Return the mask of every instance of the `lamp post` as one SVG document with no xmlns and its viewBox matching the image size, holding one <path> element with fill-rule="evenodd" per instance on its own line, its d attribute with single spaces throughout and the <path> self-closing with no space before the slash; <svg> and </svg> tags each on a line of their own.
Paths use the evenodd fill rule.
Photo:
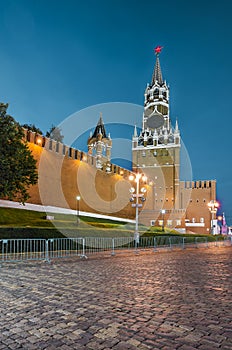
<svg viewBox="0 0 232 350">
<path fill-rule="evenodd" d="M 77 205 L 77 226 L 79 223 L 79 219 L 80 205 L 80 200 L 81 198 L 79 194 L 77 197 L 76 195 Z"/>
<path fill-rule="evenodd" d="M 208 207 L 211 214 L 211 226 L 210 224 L 211 230 L 211 234 L 216 234 L 217 232 L 217 220 L 215 220 L 216 215 L 219 205 L 219 204 L 216 200 L 212 200 L 208 203 Z"/>
<path fill-rule="evenodd" d="M 142 203 L 139 203 L 139 199 L 143 202 L 147 199 L 143 196 L 146 192 L 146 188 L 144 187 L 143 186 L 140 190 L 140 178 L 144 184 L 147 180 L 147 178 L 146 176 L 139 173 L 135 174 L 137 175 L 130 175 L 129 178 L 130 181 L 135 181 L 136 185 L 136 188 L 132 187 L 130 189 L 131 196 L 130 201 L 132 202 L 136 199 L 135 203 L 132 203 L 132 207 L 135 207 L 136 212 L 135 219 L 135 228 L 134 237 L 135 245 L 136 247 L 139 242 L 139 233 L 138 229 L 139 213 L 139 208 L 143 207 L 142 206 Z"/>
<path fill-rule="evenodd" d="M 162 218 L 162 230 L 164 233 L 164 216 L 166 212 L 165 209 L 163 209 L 161 210 Z"/>
</svg>

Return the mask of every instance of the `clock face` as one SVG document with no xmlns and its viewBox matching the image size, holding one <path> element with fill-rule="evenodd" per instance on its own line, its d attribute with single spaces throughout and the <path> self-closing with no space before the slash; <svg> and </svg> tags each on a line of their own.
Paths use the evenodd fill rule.
<svg viewBox="0 0 232 350">
<path fill-rule="evenodd" d="M 163 116 L 158 114 L 155 114 L 151 116 L 147 119 L 147 126 L 152 129 L 157 129 L 163 126 L 164 122 L 164 118 Z"/>
</svg>

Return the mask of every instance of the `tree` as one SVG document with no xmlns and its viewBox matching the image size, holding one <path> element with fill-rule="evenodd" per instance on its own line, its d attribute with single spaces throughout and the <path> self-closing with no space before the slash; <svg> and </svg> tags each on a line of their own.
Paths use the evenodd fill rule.
<svg viewBox="0 0 232 350">
<path fill-rule="evenodd" d="M 21 126 L 26 129 L 37 133 L 38 134 L 43 135 L 43 132 L 33 124 L 25 124 L 21 125 Z"/>
<path fill-rule="evenodd" d="M 52 126 L 48 132 L 46 133 L 46 137 L 48 137 L 58 142 L 61 142 L 62 144 L 64 136 L 62 135 L 61 130 L 59 127 L 55 127 L 53 124 Z"/>
<path fill-rule="evenodd" d="M 0 198 L 12 200 L 15 199 L 20 202 L 24 203 L 30 197 L 28 192 L 29 186 L 37 183 L 38 177 L 36 164 L 36 160 L 34 159 L 26 141 L 23 140 L 24 135 L 22 127 L 16 122 L 14 118 L 6 113 L 8 104 L 0 103 Z"/>
</svg>

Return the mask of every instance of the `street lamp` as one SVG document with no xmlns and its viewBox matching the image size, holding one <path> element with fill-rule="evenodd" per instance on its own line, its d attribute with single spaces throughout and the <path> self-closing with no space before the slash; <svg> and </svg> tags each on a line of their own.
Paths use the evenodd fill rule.
<svg viewBox="0 0 232 350">
<path fill-rule="evenodd" d="M 42 141 L 41 137 L 38 137 L 37 135 L 36 140 L 37 145 L 42 146 Z"/>
<path fill-rule="evenodd" d="M 145 187 L 139 188 L 140 182 L 140 178 L 144 184 L 147 180 L 147 178 L 146 176 L 139 173 L 138 173 L 134 175 L 130 175 L 129 178 L 130 181 L 135 181 L 136 185 L 136 188 L 132 187 L 130 189 L 131 196 L 130 201 L 133 202 L 136 198 L 136 202 L 134 203 L 132 203 L 132 207 L 135 207 L 136 211 L 135 220 L 135 230 L 134 234 L 135 246 L 136 244 L 136 247 L 139 242 L 139 233 L 138 229 L 139 209 L 140 208 L 142 207 L 142 203 L 139 203 L 139 198 L 141 202 L 143 202 L 147 199 L 144 196 L 145 192 L 146 194 L 146 189 Z"/>
<path fill-rule="evenodd" d="M 78 225 L 80 220 L 79 219 L 80 205 L 80 200 L 81 198 L 79 194 L 77 197 L 76 195 L 77 205 L 77 223 Z"/>
<path fill-rule="evenodd" d="M 216 200 L 212 200 L 208 203 L 208 207 L 211 214 L 211 234 L 216 234 L 217 232 L 217 220 L 215 219 L 216 215 L 219 205 L 219 204 Z"/>
<path fill-rule="evenodd" d="M 162 218 L 162 230 L 164 233 L 164 216 L 166 212 L 165 209 L 163 209 L 161 210 Z"/>
</svg>

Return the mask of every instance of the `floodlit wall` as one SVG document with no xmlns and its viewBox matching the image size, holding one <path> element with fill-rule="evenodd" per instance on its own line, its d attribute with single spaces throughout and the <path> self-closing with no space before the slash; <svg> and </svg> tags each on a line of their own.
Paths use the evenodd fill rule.
<svg viewBox="0 0 232 350">
<path fill-rule="evenodd" d="M 135 210 L 131 207 L 129 189 L 131 185 L 128 179 L 130 171 L 117 166 L 113 164 L 111 173 L 107 173 L 104 169 L 98 171 L 95 167 L 95 158 L 85 153 L 56 142 L 56 141 L 42 137 L 31 132 L 26 132 L 29 147 L 37 161 L 39 178 L 38 184 L 30 188 L 30 197 L 28 203 L 56 206 L 66 208 L 77 209 L 77 203 L 76 196 L 80 194 L 81 198 L 79 205 L 81 211 L 93 212 L 128 218 L 134 218 Z"/>
<path fill-rule="evenodd" d="M 55 206 L 77 210 L 77 203 L 76 196 L 81 195 L 80 206 L 79 210 L 83 211 L 134 219 L 135 215 L 135 209 L 131 206 L 129 190 L 132 184 L 128 181 L 130 171 L 113 164 L 111 164 L 111 172 L 107 173 L 105 163 L 102 170 L 96 170 L 95 158 L 88 154 L 32 132 L 25 130 L 25 137 L 28 141 L 28 145 L 37 161 L 38 166 L 39 178 L 38 184 L 30 188 L 30 196 L 29 203 Z M 141 223 L 148 225 L 152 222 L 156 225 L 161 225 L 163 218 L 165 227 L 186 228 L 187 231 L 192 231 L 198 233 L 210 233 L 210 213 L 207 205 L 209 201 L 216 199 L 216 181 L 212 181 L 194 181 L 186 182 L 182 181 L 178 182 L 179 192 L 174 194 L 175 183 L 165 184 L 162 187 L 158 182 L 151 185 L 147 185 L 147 199 L 143 206 L 142 212 L 139 217 Z M 164 217 L 161 213 L 162 208 L 166 209 Z M 165 190 L 165 195 L 161 193 L 163 187 Z M 176 208 L 177 197 L 179 202 Z"/>
</svg>

